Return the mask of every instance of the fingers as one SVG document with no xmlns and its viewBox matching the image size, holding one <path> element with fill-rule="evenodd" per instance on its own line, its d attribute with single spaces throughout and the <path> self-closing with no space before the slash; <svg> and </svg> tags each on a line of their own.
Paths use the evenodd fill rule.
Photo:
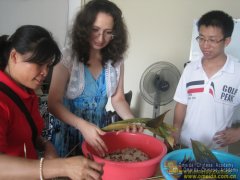
<svg viewBox="0 0 240 180">
<path fill-rule="evenodd" d="M 134 123 L 130 129 L 132 133 L 136 133 L 137 131 L 137 125 L 135 124 Z"/>
<path fill-rule="evenodd" d="M 223 147 L 227 145 L 231 144 L 231 138 L 229 137 L 228 130 L 222 130 L 224 131 L 220 131 L 215 134 L 213 138 L 213 139 L 215 142 L 217 144 L 221 147 Z"/>
<path fill-rule="evenodd" d="M 137 133 L 142 133 L 144 131 L 144 127 L 140 124 L 132 123 L 133 124 L 129 124 L 126 128 L 125 130 L 126 132 Z"/>
<path fill-rule="evenodd" d="M 214 136 L 215 137 L 220 137 L 224 135 L 225 134 L 225 130 L 217 132 L 216 132 Z"/>
<path fill-rule="evenodd" d="M 100 129 L 98 129 L 98 133 L 102 136 L 106 134 L 106 132 L 105 132 Z"/>
<path fill-rule="evenodd" d="M 103 165 L 105 164 L 101 164 L 93 161 L 82 156 L 73 156 L 75 157 L 66 158 L 62 160 L 63 162 L 64 160 L 63 165 L 66 171 L 66 175 L 65 173 L 64 176 L 68 177 L 73 180 L 96 180 L 100 180 L 103 173 Z"/>
<path fill-rule="evenodd" d="M 88 178 L 86 179 L 101 179 L 101 177 L 103 173 L 103 168 L 104 164 L 100 164 L 93 161 L 90 161 L 89 164 L 89 168 L 87 170 L 87 174 Z"/>
<path fill-rule="evenodd" d="M 104 163 L 97 163 L 93 161 L 92 161 L 90 165 L 91 169 L 95 170 L 97 172 L 101 175 L 103 174 L 103 171 Z"/>
<path fill-rule="evenodd" d="M 180 146 L 180 132 L 178 131 L 173 131 L 172 130 L 171 135 L 174 139 L 174 141 L 173 145 L 177 147 Z"/>
<path fill-rule="evenodd" d="M 101 178 L 101 174 L 96 171 L 92 169 L 88 169 L 87 172 L 87 177 L 84 179 L 89 180 L 93 180 L 100 179 Z"/>
<path fill-rule="evenodd" d="M 90 125 L 89 131 L 86 131 L 84 135 L 84 137 L 88 144 L 101 156 L 105 156 L 105 154 L 108 150 L 108 149 L 105 143 L 102 139 L 101 136 L 105 135 L 106 133 L 96 126 L 91 124 Z"/>
<path fill-rule="evenodd" d="M 103 155 L 104 157 L 107 151 L 108 153 L 108 149 L 105 143 L 102 139 L 101 136 L 106 134 L 104 133 L 106 132 L 104 132 L 99 129 L 97 129 L 97 132 L 95 138 L 92 142 L 91 145 L 99 155 L 103 157 Z"/>
<path fill-rule="evenodd" d="M 144 129 L 144 127 L 140 125 L 140 126 L 137 127 L 137 132 L 142 133 L 143 133 Z"/>
<path fill-rule="evenodd" d="M 97 143 L 95 147 L 95 148 L 100 156 L 103 157 L 105 156 L 106 152 L 108 152 L 108 149 L 104 141 L 100 138 L 97 139 Z"/>
<path fill-rule="evenodd" d="M 127 130 L 120 130 L 116 132 L 117 135 L 121 133 L 121 132 L 125 132 L 126 131 L 127 133 Z"/>
</svg>

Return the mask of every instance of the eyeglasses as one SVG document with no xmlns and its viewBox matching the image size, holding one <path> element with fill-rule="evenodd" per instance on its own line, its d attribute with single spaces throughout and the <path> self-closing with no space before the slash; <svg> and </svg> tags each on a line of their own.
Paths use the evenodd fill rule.
<svg viewBox="0 0 240 180">
<path fill-rule="evenodd" d="M 102 32 L 100 28 L 92 28 L 92 33 L 95 38 L 100 37 L 98 36 L 103 35 L 104 39 L 107 41 L 111 40 L 115 37 L 114 36 L 111 30 L 103 30 Z"/>
<path fill-rule="evenodd" d="M 226 40 L 224 39 L 226 38 L 219 39 L 221 40 L 211 39 L 206 39 L 202 37 L 198 36 L 197 38 L 196 36 L 196 40 L 197 40 L 199 44 L 203 44 L 203 43 L 207 42 L 209 45 L 214 46 L 221 42 L 222 41 Z"/>
</svg>

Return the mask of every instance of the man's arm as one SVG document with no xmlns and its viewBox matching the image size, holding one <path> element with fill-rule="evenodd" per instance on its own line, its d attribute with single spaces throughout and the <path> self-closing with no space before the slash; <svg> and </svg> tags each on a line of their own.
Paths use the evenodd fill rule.
<svg viewBox="0 0 240 180">
<path fill-rule="evenodd" d="M 178 102 L 177 101 L 174 112 L 174 116 L 173 125 L 176 130 L 177 131 L 173 132 L 174 140 L 175 140 L 175 144 L 179 144 L 181 142 L 179 142 L 181 130 L 183 123 L 185 118 L 187 105 L 182 104 Z"/>
</svg>

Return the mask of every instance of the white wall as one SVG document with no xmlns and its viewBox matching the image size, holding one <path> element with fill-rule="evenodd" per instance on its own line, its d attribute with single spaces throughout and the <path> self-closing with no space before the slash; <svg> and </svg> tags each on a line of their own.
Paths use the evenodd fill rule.
<svg viewBox="0 0 240 180">
<path fill-rule="evenodd" d="M 130 47 L 126 58 L 125 67 L 125 91 L 133 90 L 133 98 L 131 106 L 136 116 L 151 117 L 153 108 L 140 97 L 139 90 L 139 84 L 141 76 L 145 69 L 153 63 L 159 61 L 167 61 L 175 65 L 182 71 L 184 62 L 188 61 L 190 50 L 193 20 L 200 17 L 204 13 L 210 10 L 217 9 L 224 10 L 235 18 L 240 18 L 240 0 L 112 0 L 121 8 L 128 27 L 130 39 Z M 60 45 L 63 46 L 65 39 L 67 24 L 72 24 L 67 20 L 72 18 L 68 16 L 68 2 L 72 3 L 69 7 L 71 17 L 78 10 L 81 0 L 5 0 L 0 0 L 0 34 L 11 33 L 20 25 L 28 23 L 36 24 L 44 26 L 54 33 Z M 175 107 L 173 102 L 168 105 L 161 107 L 161 111 Z M 169 113 L 167 119 L 172 120 L 172 113 Z M 81 1 L 86 2 L 90 0 L 83 0 Z"/>
<path fill-rule="evenodd" d="M 137 116 L 150 117 L 152 116 L 152 106 L 145 102 L 139 95 L 139 84 L 141 76 L 145 69 L 153 63 L 157 61 L 167 61 L 177 66 L 180 71 L 182 71 L 184 62 L 188 61 L 189 57 L 192 34 L 192 30 L 193 20 L 198 18 L 207 11 L 217 9 L 225 11 L 237 19 L 240 18 L 240 13 L 239 9 L 240 5 L 240 0 L 161 0 L 111 0 L 114 2 L 121 8 L 128 27 L 130 38 L 130 46 L 125 63 L 125 91 L 132 90 L 133 92 L 133 98 L 131 106 Z M 161 107 L 161 112 L 174 107 L 174 103 L 173 102 L 168 105 Z M 167 119 L 171 121 L 172 119 L 173 109 L 167 117 Z"/>
<path fill-rule="evenodd" d="M 39 25 L 44 27 L 53 33 L 54 36 L 60 47 L 63 47 L 66 39 L 65 39 L 68 27 L 71 23 L 75 14 L 79 9 L 81 4 L 81 0 L 0 0 L 0 34 L 6 34 L 11 35 L 18 27 L 22 25 L 29 24 Z"/>
</svg>

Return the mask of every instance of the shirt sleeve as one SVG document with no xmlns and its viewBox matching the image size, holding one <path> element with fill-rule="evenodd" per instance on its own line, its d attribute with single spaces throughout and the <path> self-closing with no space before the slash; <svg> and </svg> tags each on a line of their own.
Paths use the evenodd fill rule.
<svg viewBox="0 0 240 180">
<path fill-rule="evenodd" d="M 178 83 L 178 85 L 176 89 L 175 96 L 174 94 L 174 99 L 175 101 L 186 105 L 188 101 L 188 97 L 186 85 L 186 78 L 188 73 L 187 70 L 187 66 L 184 70 Z"/>
<path fill-rule="evenodd" d="M 67 48 L 64 48 L 62 51 L 62 57 L 60 61 L 60 63 L 61 63 L 67 68 L 70 73 L 73 65 L 73 61 L 71 53 L 71 50 Z"/>
</svg>

